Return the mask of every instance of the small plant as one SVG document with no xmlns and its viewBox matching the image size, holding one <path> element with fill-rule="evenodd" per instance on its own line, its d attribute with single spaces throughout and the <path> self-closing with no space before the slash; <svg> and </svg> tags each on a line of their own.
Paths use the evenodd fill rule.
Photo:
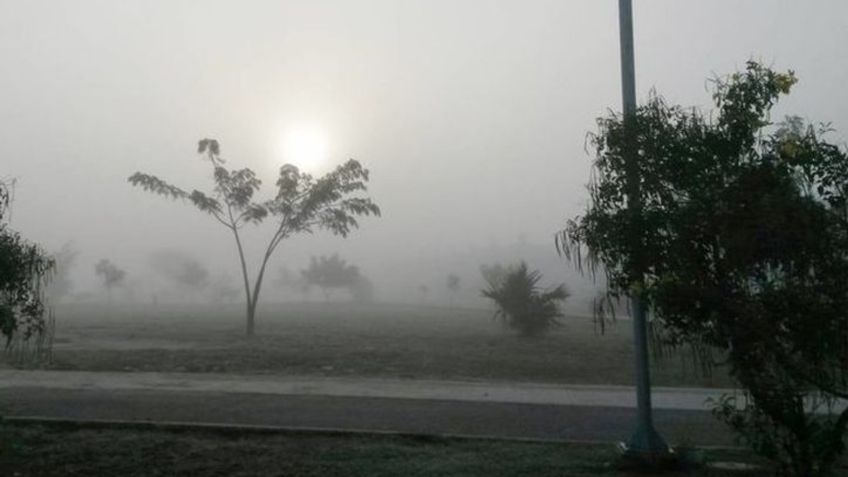
<svg viewBox="0 0 848 477">
<path fill-rule="evenodd" d="M 497 307 L 494 317 L 502 319 L 507 326 L 517 331 L 523 336 L 541 336 L 560 323 L 556 319 L 562 316 L 560 304 L 568 298 L 569 294 L 563 283 L 552 289 L 543 290 L 538 284 L 542 277 L 538 270 L 529 270 L 526 263 L 522 262 L 516 266 L 506 267 L 502 273 L 489 274 L 482 273 L 488 285 L 487 289 L 482 290 L 482 295 L 494 301 Z"/>
</svg>

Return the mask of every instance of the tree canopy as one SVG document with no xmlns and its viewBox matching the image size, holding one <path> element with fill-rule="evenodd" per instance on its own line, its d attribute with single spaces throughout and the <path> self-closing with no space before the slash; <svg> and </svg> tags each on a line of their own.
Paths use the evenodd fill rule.
<svg viewBox="0 0 848 477">
<path fill-rule="evenodd" d="M 716 110 L 713 114 L 669 104 L 653 93 L 631 123 L 615 113 L 598 120 L 598 132 L 591 137 L 595 152 L 593 177 L 589 187 L 591 202 L 584 215 L 570 221 L 558 239 L 558 246 L 580 266 L 600 267 L 606 275 L 610 297 L 638 295 L 649 305 L 655 335 L 664 345 L 692 345 L 705 361 L 719 355 L 745 393 L 746 400 L 726 399 L 716 410 L 754 449 L 779 463 L 782 472 L 789 475 L 824 475 L 841 451 L 848 413 L 831 406 L 836 398 L 848 398 L 848 192 L 848 157 L 843 149 L 825 140 L 828 128 L 808 126 L 796 117 L 775 126 L 770 120 L 770 109 L 797 83 L 793 72 L 781 73 L 751 61 L 744 71 L 713 81 Z M 640 209 L 628 208 L 627 196 L 638 190 Z M 638 177 L 638 188 L 628 185 L 628 177 Z M 825 414 L 815 414 L 808 406 L 813 402 Z"/>
<path fill-rule="evenodd" d="M 120 286 L 126 276 L 126 272 L 113 263 L 108 259 L 101 259 L 95 266 L 95 273 L 103 282 L 104 287 L 108 290 L 110 290 L 116 286 Z"/>
<path fill-rule="evenodd" d="M 362 277 L 358 267 L 354 265 L 348 265 L 346 261 L 340 258 L 338 254 L 334 254 L 329 257 L 325 256 L 315 257 L 311 257 L 309 267 L 301 271 L 301 273 L 304 283 L 308 286 L 316 286 L 322 289 L 325 295 L 328 296 L 330 290 L 344 288 L 353 290 Z"/>
</svg>

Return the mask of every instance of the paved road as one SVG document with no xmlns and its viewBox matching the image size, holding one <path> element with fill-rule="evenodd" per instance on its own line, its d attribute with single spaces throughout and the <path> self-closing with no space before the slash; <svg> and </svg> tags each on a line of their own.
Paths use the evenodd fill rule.
<svg viewBox="0 0 848 477">
<path fill-rule="evenodd" d="M 470 382 L 186 374 L 59 372 L 0 370 L 0 410 L 5 415 L 82 419 L 105 419 L 259 425 L 304 428 L 323 428 L 485 436 L 606 441 L 626 440 L 632 430 L 635 417 L 633 390 L 627 387 L 611 386 L 563 386 L 527 383 L 517 384 Z M 721 393 L 717 390 L 658 388 L 655 394 L 657 428 L 672 442 L 724 445 L 733 444 L 729 434 L 706 412 L 705 399 Z"/>
</svg>

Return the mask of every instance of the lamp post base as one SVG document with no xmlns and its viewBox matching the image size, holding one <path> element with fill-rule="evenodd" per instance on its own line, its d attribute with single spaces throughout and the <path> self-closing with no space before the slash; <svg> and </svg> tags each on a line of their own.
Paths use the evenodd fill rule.
<svg viewBox="0 0 848 477">
<path fill-rule="evenodd" d="M 640 430 L 632 437 L 630 442 L 626 444 L 622 442 L 617 445 L 621 455 L 618 465 L 619 470 L 673 470 L 680 469 L 683 464 L 681 457 L 674 450 L 669 447 L 656 431 L 651 430 L 644 432 Z"/>
</svg>

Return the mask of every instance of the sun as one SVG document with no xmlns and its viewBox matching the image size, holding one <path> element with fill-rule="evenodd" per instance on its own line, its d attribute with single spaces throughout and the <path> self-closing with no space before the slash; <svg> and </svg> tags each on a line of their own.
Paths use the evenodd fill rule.
<svg viewBox="0 0 848 477">
<path fill-rule="evenodd" d="M 303 171 L 312 173 L 321 168 L 324 163 L 328 160 L 328 142 L 326 133 L 320 127 L 312 126 L 301 126 L 290 130 L 284 134 L 282 141 L 282 158 L 285 163 L 290 163 L 296 166 Z"/>
</svg>

